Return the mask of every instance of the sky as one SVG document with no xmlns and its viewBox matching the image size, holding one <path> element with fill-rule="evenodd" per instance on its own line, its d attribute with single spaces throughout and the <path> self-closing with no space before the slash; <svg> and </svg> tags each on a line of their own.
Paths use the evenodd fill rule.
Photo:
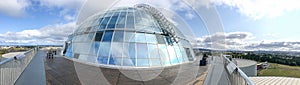
<svg viewBox="0 0 300 85">
<path fill-rule="evenodd" d="M 116 6 L 126 6 L 127 4 L 142 3 L 151 3 L 159 7 L 173 11 L 176 15 L 170 15 L 171 18 L 181 20 L 184 22 L 175 22 L 180 28 L 189 27 L 189 29 L 181 29 L 184 33 L 184 34 L 192 36 L 195 41 L 194 46 L 202 48 L 213 48 L 211 43 L 225 37 L 225 41 L 226 45 L 224 47 L 231 50 L 262 50 L 285 51 L 300 51 L 300 39 L 297 37 L 300 36 L 300 25 L 297 23 L 300 22 L 300 0 L 181 0 L 121 0 L 114 5 Z M 87 17 L 94 13 L 82 9 L 91 9 L 92 5 L 90 5 L 83 7 L 87 0 L 4 0 L 0 2 L 0 44 L 63 44 L 69 34 L 71 34 L 77 25 L 77 21 L 83 20 L 85 16 Z M 198 14 L 197 7 L 201 7 L 204 9 L 210 9 L 215 8 L 218 18 L 221 22 L 224 33 L 208 32 L 208 28 L 207 28 L 204 17 Z M 101 7 L 114 0 L 99 0 L 99 3 L 93 4 L 100 9 L 106 7 Z M 189 3 L 182 3 L 185 1 L 195 4 L 191 6 L 196 8 L 192 10 Z M 188 25 L 183 25 L 182 23 L 186 23 Z"/>
</svg>

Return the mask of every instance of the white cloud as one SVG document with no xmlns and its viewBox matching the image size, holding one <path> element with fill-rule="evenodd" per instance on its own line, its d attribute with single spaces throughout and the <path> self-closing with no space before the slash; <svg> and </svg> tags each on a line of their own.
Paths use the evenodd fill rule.
<svg viewBox="0 0 300 85">
<path fill-rule="evenodd" d="M 60 12 L 60 16 L 61 16 L 67 21 L 71 21 L 75 20 L 76 16 L 74 16 L 74 12 L 76 15 L 78 11 L 82 6 L 85 2 L 87 0 L 40 0 L 39 3 L 40 1 L 40 6 L 44 6 L 50 8 L 50 9 L 53 8 L 57 8 L 61 9 Z"/>
<path fill-rule="evenodd" d="M 0 41 L 4 42 L 8 42 L 12 43 L 15 42 L 20 43 L 37 44 L 63 44 L 63 43 L 69 34 L 71 34 L 76 26 L 75 22 L 69 22 L 71 23 L 64 24 L 60 24 L 50 25 L 40 28 L 41 29 L 24 30 L 20 32 L 9 32 L 2 34 L 0 34 Z"/>
<path fill-rule="evenodd" d="M 280 16 L 286 12 L 288 11 L 299 10 L 300 8 L 300 4 L 299 6 L 300 1 L 298 0 L 210 0 L 210 4 L 205 4 L 208 5 L 214 4 L 212 5 L 225 5 L 233 8 L 238 10 L 241 14 L 245 15 L 254 19 L 254 20 L 263 18 L 264 17 L 275 17 Z"/>
<path fill-rule="evenodd" d="M 64 20 L 69 21 L 74 21 L 75 20 L 75 16 L 69 15 L 65 15 L 64 18 Z"/>
<path fill-rule="evenodd" d="M 260 41 L 255 40 L 255 38 L 252 33 L 246 32 L 232 32 L 228 33 L 216 33 L 209 36 L 204 36 L 200 38 L 196 38 L 197 42 L 198 43 L 194 42 L 194 46 L 196 47 L 205 48 L 218 49 L 213 47 L 218 47 L 222 46 L 226 48 L 226 50 L 257 50 L 276 51 L 299 51 L 300 45 L 300 41 L 272 41 L 268 40 Z M 222 40 L 224 41 L 226 42 L 222 42 Z M 213 46 L 216 45 L 218 46 Z"/>
<path fill-rule="evenodd" d="M 19 17 L 25 14 L 26 10 L 27 7 L 30 6 L 30 2 L 27 0 L 4 0 L 0 1 L 0 13 L 2 13 L 10 16 Z"/>
<path fill-rule="evenodd" d="M 40 4 L 43 6 L 46 6 L 50 8 L 53 7 L 61 8 L 66 9 L 79 9 L 83 4 L 86 0 L 40 0 Z"/>
</svg>

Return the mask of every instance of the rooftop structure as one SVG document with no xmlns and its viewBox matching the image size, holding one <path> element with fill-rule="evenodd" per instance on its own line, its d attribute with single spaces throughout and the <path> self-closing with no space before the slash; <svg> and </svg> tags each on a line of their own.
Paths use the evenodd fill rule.
<svg viewBox="0 0 300 85">
<path fill-rule="evenodd" d="M 91 63 L 104 66 L 113 67 L 156 67 L 162 67 L 176 65 L 189 62 L 195 60 L 193 51 L 191 45 L 188 40 L 186 40 L 182 33 L 176 28 L 176 26 L 167 20 L 162 13 L 161 13 L 155 8 L 148 5 L 143 4 L 141 5 L 137 5 L 134 7 L 128 7 L 112 9 L 90 17 L 80 24 L 77 30 L 71 35 L 66 43 L 65 49 L 64 53 L 66 57 L 78 60 L 84 62 Z"/>
<path fill-rule="evenodd" d="M 236 65 L 248 76 L 257 76 L 257 62 L 255 61 L 243 59 L 233 59 L 237 62 Z"/>
</svg>

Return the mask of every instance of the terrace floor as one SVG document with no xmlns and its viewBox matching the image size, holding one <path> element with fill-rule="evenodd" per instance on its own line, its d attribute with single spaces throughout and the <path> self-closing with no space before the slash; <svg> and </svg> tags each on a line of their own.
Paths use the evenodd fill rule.
<svg viewBox="0 0 300 85">
<path fill-rule="evenodd" d="M 46 79 L 47 85 L 103 85 L 110 85 L 108 84 L 115 85 L 171 85 L 169 84 L 180 85 L 191 84 L 206 71 L 207 71 L 208 67 L 206 66 L 199 66 L 199 58 L 197 58 L 198 60 L 194 63 L 187 64 L 169 67 L 164 68 L 160 69 L 145 69 L 139 70 L 123 69 L 109 69 L 111 68 L 98 67 L 90 65 L 79 63 L 65 58 L 60 56 L 56 56 L 54 59 L 50 59 L 44 58 L 44 64 L 46 76 Z"/>
</svg>

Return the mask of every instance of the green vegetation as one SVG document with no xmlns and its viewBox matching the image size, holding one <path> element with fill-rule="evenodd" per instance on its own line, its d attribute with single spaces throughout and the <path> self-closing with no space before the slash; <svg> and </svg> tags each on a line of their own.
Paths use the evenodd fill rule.
<svg viewBox="0 0 300 85">
<path fill-rule="evenodd" d="M 300 66 L 300 57 L 291 56 L 285 55 L 269 54 L 263 54 L 265 53 L 260 54 L 246 53 L 248 54 L 236 53 L 231 53 L 229 54 L 233 56 L 233 58 L 241 58 L 245 59 L 254 60 L 259 62 L 263 62 L 268 61 L 268 62 L 281 64 L 293 66 Z"/>
<path fill-rule="evenodd" d="M 270 63 L 270 67 L 266 68 L 268 69 L 261 70 L 258 72 L 258 76 L 278 76 L 289 77 L 293 77 L 300 78 L 300 67 L 294 66 L 282 65 L 280 64 Z"/>
<path fill-rule="evenodd" d="M 17 52 L 26 51 L 32 48 L 30 47 L 13 47 L 9 48 L 0 48 L 0 59 L 2 55 L 10 52 Z"/>
</svg>

